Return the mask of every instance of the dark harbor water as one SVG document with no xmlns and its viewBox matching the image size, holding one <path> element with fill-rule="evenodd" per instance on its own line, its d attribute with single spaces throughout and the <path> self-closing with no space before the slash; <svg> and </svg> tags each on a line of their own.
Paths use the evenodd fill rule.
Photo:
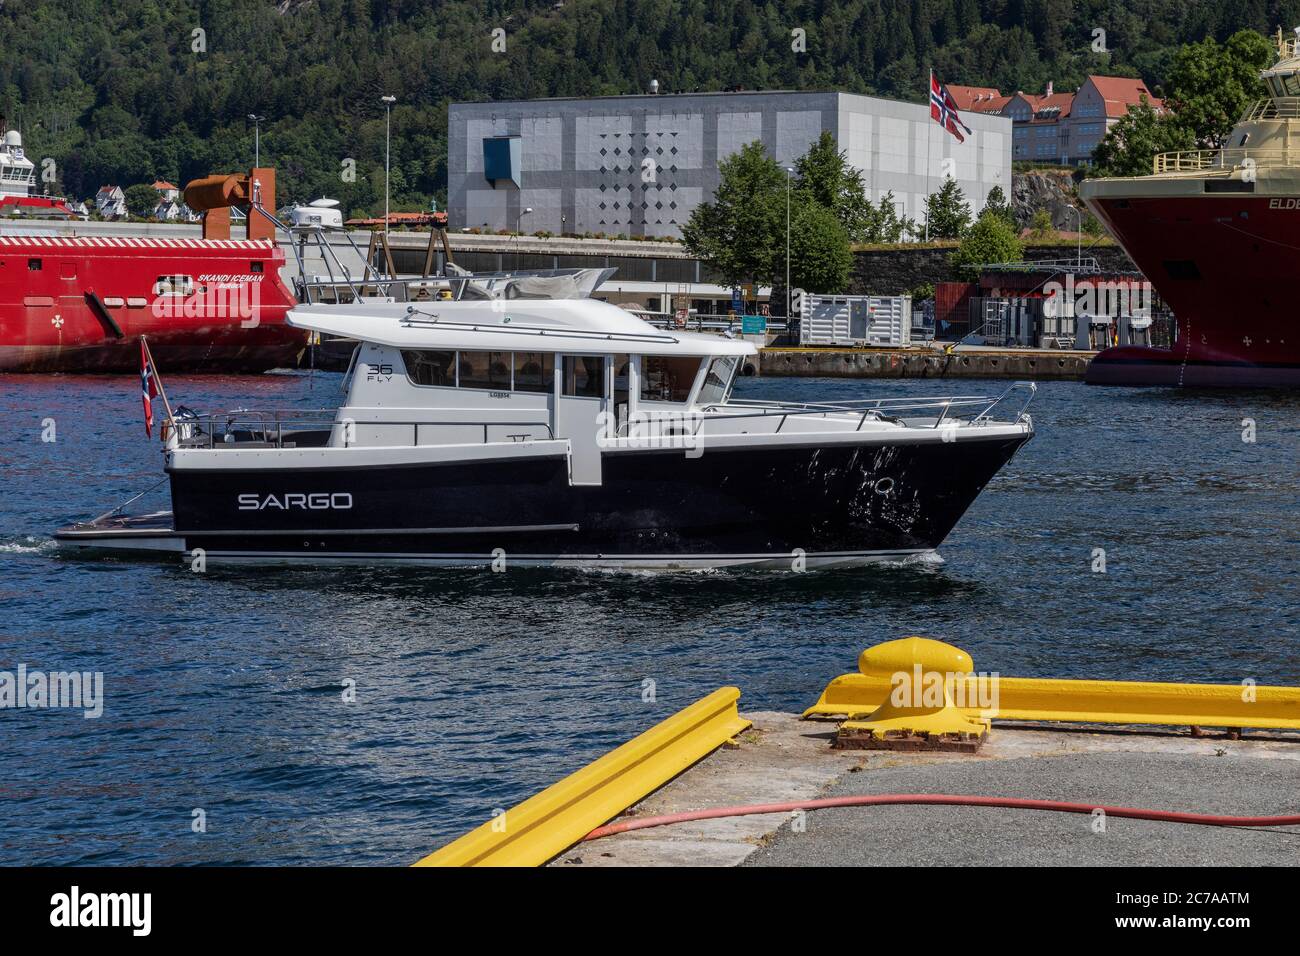
<svg viewBox="0 0 1300 956">
<path fill-rule="evenodd" d="M 1088 388 L 1080 384 L 1044 384 L 1032 408 L 1039 434 L 989 487 L 940 551 L 947 563 L 808 574 L 737 572 L 649 575 L 533 570 L 222 570 L 194 574 L 180 563 L 86 562 L 57 558 L 48 534 L 61 523 L 105 511 L 161 478 L 159 447 L 144 440 L 136 377 L 0 376 L 0 671 L 101 671 L 106 701 L 98 720 L 70 710 L 0 709 L 0 863 L 407 864 L 720 685 L 738 684 L 746 709 L 802 709 L 868 645 L 912 633 L 941 638 L 971 651 L 977 668 L 1009 675 L 1284 683 L 1300 682 L 1300 396 L 1263 392 L 1232 395 Z M 198 408 L 335 404 L 338 376 L 273 375 L 254 378 L 168 377 L 172 400 Z M 1005 383 L 747 379 L 741 397 L 846 399 L 874 395 L 991 394 Z M 57 441 L 41 441 L 45 419 L 54 419 Z M 1096 548 L 1105 549 L 1106 573 L 1092 571 Z M 1253 419 L 1256 441 L 1243 442 L 1243 419 Z M 196 809 L 204 812 L 206 833 L 193 830 Z"/>
</svg>

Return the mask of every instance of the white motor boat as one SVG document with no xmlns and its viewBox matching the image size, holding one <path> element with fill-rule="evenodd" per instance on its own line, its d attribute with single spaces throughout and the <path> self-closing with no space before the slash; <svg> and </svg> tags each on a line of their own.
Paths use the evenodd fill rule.
<svg viewBox="0 0 1300 956">
<path fill-rule="evenodd" d="M 521 277 L 499 281 L 484 297 L 416 303 L 363 301 L 294 307 L 288 323 L 321 335 L 357 340 L 342 406 L 317 412 L 248 410 L 168 421 L 165 461 L 173 510 L 139 517 L 116 512 L 57 531 L 58 544 L 74 552 L 204 552 L 206 561 L 272 563 L 531 564 L 659 569 L 728 567 L 807 568 L 861 564 L 933 553 L 988 482 L 1034 433 L 1026 407 L 1035 386 L 1018 382 L 997 396 L 793 404 L 735 400 L 731 391 L 739 369 L 757 350 L 745 340 L 658 329 L 625 310 L 590 298 L 544 298 L 570 277 Z M 992 417 L 1002 404 L 1018 394 L 1024 403 L 1004 421 Z"/>
</svg>

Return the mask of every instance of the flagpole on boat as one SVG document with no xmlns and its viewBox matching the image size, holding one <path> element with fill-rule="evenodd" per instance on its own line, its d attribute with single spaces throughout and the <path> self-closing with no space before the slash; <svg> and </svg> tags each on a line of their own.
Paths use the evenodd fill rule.
<svg viewBox="0 0 1300 956">
<path fill-rule="evenodd" d="M 172 410 L 160 376 L 151 350 L 148 344 L 146 335 L 142 334 L 140 340 L 143 346 L 154 375 L 154 380 L 157 385 L 159 395 L 163 400 L 168 422 L 174 422 Z"/>
</svg>

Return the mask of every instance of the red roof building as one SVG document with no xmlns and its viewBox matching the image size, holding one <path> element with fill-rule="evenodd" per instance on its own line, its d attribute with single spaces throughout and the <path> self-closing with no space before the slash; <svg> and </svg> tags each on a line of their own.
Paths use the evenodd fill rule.
<svg viewBox="0 0 1300 956">
<path fill-rule="evenodd" d="M 1107 118 L 1118 119 L 1126 115 L 1130 106 L 1138 104 L 1144 97 L 1154 108 L 1163 109 L 1163 101 L 1153 95 L 1142 80 L 1133 78 L 1110 77 L 1090 75 L 1079 91 L 1082 103 L 1092 104 L 1096 103 L 1100 105 L 1103 113 Z"/>
<path fill-rule="evenodd" d="M 1011 99 L 1010 95 L 1005 97 L 997 88 L 961 86 L 949 84 L 947 88 L 957 104 L 959 110 L 995 114 L 999 114 Z"/>
<path fill-rule="evenodd" d="M 1079 90 L 1069 135 L 1070 139 L 1067 153 L 1073 162 L 1080 164 L 1090 162 L 1092 152 L 1110 127 L 1127 114 L 1130 108 L 1145 101 L 1158 111 L 1165 110 L 1163 100 L 1154 96 L 1140 79 L 1090 75 Z"/>
<path fill-rule="evenodd" d="M 1145 100 L 1157 109 L 1163 109 L 1163 101 L 1153 96 L 1141 79 L 1090 75 L 1076 93 L 1055 93 L 1050 82 L 1045 93 L 1040 95 L 1018 92 L 1000 113 L 1013 119 L 1013 160 L 1066 165 L 1085 165 L 1091 162 L 1092 153 L 1109 128 L 1128 112 L 1129 108 Z"/>
</svg>

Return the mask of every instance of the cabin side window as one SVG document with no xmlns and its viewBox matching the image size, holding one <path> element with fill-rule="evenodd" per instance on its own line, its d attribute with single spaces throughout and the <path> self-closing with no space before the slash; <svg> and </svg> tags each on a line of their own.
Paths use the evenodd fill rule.
<svg viewBox="0 0 1300 956">
<path fill-rule="evenodd" d="M 563 394 L 567 396 L 600 398 L 604 396 L 604 367 L 605 361 L 603 355 L 593 356 L 563 356 Z"/>
<path fill-rule="evenodd" d="M 192 293 L 194 286 L 193 277 L 186 275 L 166 275 L 157 277 L 154 289 L 156 295 L 163 296 L 167 295 L 182 296 L 187 296 Z"/>
<path fill-rule="evenodd" d="M 28 267 L 29 271 L 42 271 L 42 260 L 39 258 L 30 258 L 28 261 Z"/>
<path fill-rule="evenodd" d="M 401 354 L 407 371 L 408 378 L 416 385 L 454 387 L 456 383 L 456 368 L 455 361 L 456 353 L 452 351 L 425 351 L 403 350 Z"/>
<path fill-rule="evenodd" d="M 512 355 L 508 352 L 494 352 L 460 351 L 458 366 L 459 370 L 458 381 L 460 387 L 506 391 L 511 390 L 511 367 Z"/>
<path fill-rule="evenodd" d="M 554 357 L 553 353 L 537 352 L 515 352 L 514 357 L 514 377 L 513 382 L 515 391 L 548 393 L 552 392 L 554 379 Z"/>
<path fill-rule="evenodd" d="M 700 367 L 700 359 L 692 357 L 656 356 L 643 356 L 641 367 L 640 399 L 645 401 L 686 402 Z"/>
</svg>

